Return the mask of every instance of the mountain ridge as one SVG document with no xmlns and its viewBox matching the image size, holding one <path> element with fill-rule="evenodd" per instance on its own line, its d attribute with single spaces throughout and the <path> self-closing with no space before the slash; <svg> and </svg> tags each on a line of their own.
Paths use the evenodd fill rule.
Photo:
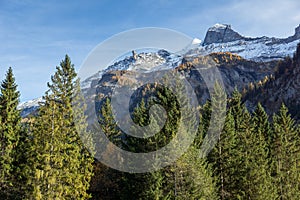
<svg viewBox="0 0 300 200">
<path fill-rule="evenodd" d="M 215 53 L 231 53 L 249 61 L 262 62 L 281 60 L 288 56 L 292 56 L 296 49 L 298 43 L 300 43 L 300 25 L 295 28 L 295 35 L 283 39 L 272 37 L 261 37 L 253 38 L 245 37 L 232 29 L 230 24 L 216 24 L 208 29 L 206 36 L 203 42 L 196 38 L 190 44 L 180 55 L 172 53 L 162 49 L 154 52 L 142 52 L 138 54 L 133 51 L 131 56 L 127 56 L 121 60 L 117 61 L 104 70 L 96 73 L 83 81 L 81 84 L 83 92 L 87 91 L 88 89 L 97 87 L 100 80 L 105 73 L 116 70 L 140 70 L 147 72 L 169 69 L 174 69 L 184 62 L 187 58 L 191 58 L 199 56 L 212 55 Z M 38 101 L 30 101 L 19 106 L 19 109 L 22 110 L 23 116 L 27 116 L 31 110 L 36 110 L 38 107 Z M 252 73 L 250 69 L 246 69 L 243 67 L 237 70 L 242 71 L 237 73 Z M 236 76 L 236 72 L 232 71 L 232 74 L 226 71 L 227 77 Z M 273 73 L 273 69 L 266 74 L 263 75 L 269 75 Z M 251 81 L 256 80 L 258 78 L 252 79 L 250 78 Z"/>
<path fill-rule="evenodd" d="M 263 36 L 261 37 L 247 37 L 242 35 L 236 31 L 232 29 L 230 24 L 220 24 L 218 23 L 213 26 L 209 28 L 205 36 L 205 38 L 202 44 L 202 46 L 204 46 L 215 43 L 222 43 L 233 42 L 239 40 L 252 41 L 250 40 L 267 39 L 271 40 L 275 43 L 279 43 L 282 42 L 289 43 L 295 40 L 296 40 L 300 39 L 300 23 L 295 29 L 294 35 L 290 36 L 286 38 L 280 38 Z"/>
</svg>

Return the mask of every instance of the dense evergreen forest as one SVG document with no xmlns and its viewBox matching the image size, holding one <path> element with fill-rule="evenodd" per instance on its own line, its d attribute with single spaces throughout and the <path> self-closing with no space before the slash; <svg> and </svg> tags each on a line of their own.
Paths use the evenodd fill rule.
<svg viewBox="0 0 300 200">
<path fill-rule="evenodd" d="M 270 116 L 266 113 L 262 105 L 258 103 L 256 109 L 252 112 L 248 111 L 243 102 L 241 93 L 236 89 L 225 102 L 220 102 L 226 94 L 219 84 L 215 84 L 213 98 L 199 108 L 200 118 L 200 124 L 194 142 L 184 154 L 175 162 L 171 165 L 159 170 L 147 173 L 129 173 L 117 171 L 106 166 L 94 159 L 94 152 L 88 151 L 82 142 L 89 143 L 92 147 L 95 139 L 88 134 L 78 135 L 89 132 L 83 105 L 81 112 L 78 108 L 74 109 L 73 98 L 79 98 L 80 84 L 70 59 L 67 55 L 58 66 L 48 85 L 48 89 L 43 96 L 44 100 L 36 114 L 25 120 L 21 118 L 20 112 L 17 108 L 20 98 L 12 68 L 8 69 L 6 76 L 1 85 L 0 108 L 0 199 L 133 199 L 193 199 L 214 200 L 237 199 L 266 200 L 270 199 L 291 200 L 300 200 L 300 126 L 291 116 L 287 107 L 283 103 L 279 111 Z M 166 89 L 162 88 L 157 91 L 158 99 L 168 112 L 169 121 L 159 135 L 147 140 L 140 140 L 133 137 L 119 137 L 122 134 L 114 120 L 109 97 L 105 100 L 100 111 L 99 126 L 113 142 L 121 148 L 134 152 L 147 152 L 166 144 L 176 133 L 177 119 L 180 115 L 176 101 L 171 101 L 173 97 Z M 223 103 L 227 104 L 225 124 L 212 151 L 204 158 L 199 156 L 199 149 L 209 126 L 211 110 L 221 108 Z M 144 125 L 149 120 L 148 107 L 154 103 L 152 98 L 143 98 L 135 107 L 133 111 L 133 117 L 136 124 Z M 299 59 L 295 58 L 290 62 L 300 62 Z"/>
</svg>

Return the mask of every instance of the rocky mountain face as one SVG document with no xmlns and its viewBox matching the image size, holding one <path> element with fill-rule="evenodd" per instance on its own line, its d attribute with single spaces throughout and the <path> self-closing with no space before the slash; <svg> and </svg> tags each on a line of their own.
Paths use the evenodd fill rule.
<svg viewBox="0 0 300 200">
<path fill-rule="evenodd" d="M 206 34 L 203 44 L 204 46 L 207 45 L 215 43 L 225 43 L 243 39 L 246 39 L 238 33 L 231 29 L 231 25 L 223 24 L 217 24 L 210 28 L 209 28 Z"/>
<path fill-rule="evenodd" d="M 156 52 L 147 52 L 137 53 L 134 51 L 132 51 L 132 55 L 125 58 L 116 62 L 104 70 L 98 72 L 85 80 L 81 84 L 81 88 L 84 89 L 94 87 L 104 74 L 111 71 L 122 70 L 128 70 L 133 71 L 137 70 L 141 72 L 153 71 L 174 68 L 180 64 L 183 57 L 184 56 L 180 55 L 172 54 L 164 50 L 160 50 Z"/>
<path fill-rule="evenodd" d="M 240 91 L 251 83 L 254 83 L 274 73 L 275 67 L 278 61 L 264 62 L 257 62 L 243 59 L 242 57 L 229 53 L 213 53 L 206 56 L 194 56 L 184 57 L 181 64 L 172 69 L 183 74 L 194 90 L 199 101 L 202 105 L 210 97 L 209 94 L 208 87 L 202 75 L 205 75 L 207 79 L 213 79 L 214 73 L 214 66 L 211 66 L 205 63 L 207 59 L 213 60 L 221 75 L 227 94 L 230 94 L 236 86 Z M 116 70 L 105 73 L 102 77 L 95 86 L 96 86 L 96 98 L 100 106 L 102 98 L 111 96 L 117 84 L 127 84 L 133 86 L 136 80 L 127 78 L 130 77 L 134 77 L 136 72 L 132 71 L 122 71 Z M 152 71 L 153 77 L 155 77 L 156 71 Z M 132 86 L 132 90 L 137 89 Z M 86 92 L 90 93 L 88 88 Z"/>
<path fill-rule="evenodd" d="M 259 102 L 266 108 L 267 113 L 273 113 L 277 111 L 280 107 L 283 102 L 288 106 L 290 113 L 298 120 L 300 120 L 300 59 L 300 43 L 293 58 L 287 58 L 279 63 L 275 74 L 274 78 L 266 81 L 259 82 L 260 84 L 256 87 L 249 91 L 244 97 L 246 104 L 249 108 L 253 108 Z"/>
<path fill-rule="evenodd" d="M 257 40 L 259 41 L 262 39 L 268 41 L 268 44 L 281 43 L 289 43 L 300 39 L 300 24 L 299 26 L 295 28 L 295 32 L 294 35 L 287 38 L 275 38 L 273 37 L 271 38 L 263 36 L 263 37 L 252 38 L 243 36 L 238 33 L 231 28 L 231 25 L 223 24 L 215 24 L 215 25 L 208 29 L 204 41 L 201 45 L 206 46 L 212 44 L 225 43 L 232 42 L 240 40 L 245 41 L 253 41 Z"/>
</svg>

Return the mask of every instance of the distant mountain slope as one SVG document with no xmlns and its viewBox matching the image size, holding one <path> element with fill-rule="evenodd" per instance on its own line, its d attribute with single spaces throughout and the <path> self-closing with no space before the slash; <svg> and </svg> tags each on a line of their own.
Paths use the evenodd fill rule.
<svg viewBox="0 0 300 200">
<path fill-rule="evenodd" d="M 20 103 L 17 108 L 20 110 L 21 110 L 21 115 L 22 117 L 26 117 L 37 110 L 39 106 L 39 103 L 43 102 L 43 101 L 42 97 L 38 98 L 32 100 L 28 100 L 30 101 Z"/>
<path fill-rule="evenodd" d="M 278 110 L 281 104 L 284 103 L 289 107 L 290 113 L 300 120 L 300 44 L 298 44 L 297 50 L 293 58 L 287 58 L 279 63 L 276 70 L 274 78 L 264 82 L 262 81 L 260 86 L 255 88 L 251 91 L 249 91 L 245 98 L 246 103 L 249 107 L 253 107 L 260 101 L 269 113 L 273 113 Z"/>
<path fill-rule="evenodd" d="M 274 73 L 275 67 L 279 61 L 263 62 L 258 62 L 244 59 L 237 55 L 234 54 L 228 53 L 213 53 L 204 57 L 200 55 L 190 56 L 183 58 L 181 64 L 172 69 L 182 72 L 191 85 L 194 89 L 200 103 L 204 103 L 210 97 L 207 88 L 207 86 L 202 76 L 199 72 L 207 74 L 209 77 L 214 75 L 211 67 L 208 68 L 206 64 L 202 64 L 207 56 L 210 59 L 214 60 L 221 74 L 227 94 L 230 94 L 236 86 L 240 91 L 251 83 L 256 82 Z M 87 89 L 85 92 L 91 94 L 91 91 L 96 91 L 96 97 L 97 101 L 101 101 L 104 97 L 111 96 L 118 81 L 120 83 L 125 82 L 130 84 L 128 77 L 133 77 L 136 72 L 123 70 L 113 70 L 103 74 L 101 79 L 94 86 L 96 89 Z M 153 77 L 155 77 L 155 72 L 153 71 L 147 73 L 153 73 Z"/>
</svg>

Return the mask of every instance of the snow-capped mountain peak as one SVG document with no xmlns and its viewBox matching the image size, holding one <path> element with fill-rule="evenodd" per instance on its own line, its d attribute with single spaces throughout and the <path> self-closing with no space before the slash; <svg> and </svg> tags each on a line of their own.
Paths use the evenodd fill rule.
<svg viewBox="0 0 300 200">
<path fill-rule="evenodd" d="M 225 24 L 215 24 L 215 25 L 209 28 L 207 32 L 204 40 L 203 45 L 207 45 L 215 43 L 223 43 L 230 42 L 238 40 L 243 39 L 243 35 L 242 37 L 238 32 L 234 31 L 231 27 L 231 25 Z"/>
<path fill-rule="evenodd" d="M 32 106 L 30 107 L 35 106 L 39 106 L 39 103 L 45 101 L 41 98 L 43 97 L 39 97 L 39 98 L 34 99 L 24 102 L 20 103 L 17 107 L 17 109 L 21 110 L 27 107 Z"/>
<path fill-rule="evenodd" d="M 140 71 L 144 72 L 148 72 L 160 70 L 173 68 L 179 65 L 182 59 L 182 55 L 173 54 L 167 51 L 162 49 L 163 50 L 156 50 L 145 52 L 136 53 L 135 51 L 132 51 L 132 55 L 128 56 L 121 60 L 117 61 L 103 70 L 98 72 L 85 80 L 81 84 L 81 88 L 84 89 L 94 86 L 98 80 L 100 80 L 103 74 L 110 71 L 121 70 Z"/>
<path fill-rule="evenodd" d="M 217 23 L 216 24 L 209 28 L 208 31 L 218 31 L 222 29 L 231 28 L 231 25 Z"/>
<path fill-rule="evenodd" d="M 277 59 L 281 59 L 287 56 L 292 56 L 295 50 L 297 45 L 300 41 L 300 24 L 295 30 L 295 34 L 287 38 L 280 39 L 280 38 L 261 37 L 253 38 L 245 37 L 241 35 L 237 32 L 232 29 L 230 25 L 221 24 L 217 24 L 207 30 L 204 42 L 202 43 L 202 47 L 199 47 L 190 51 L 197 54 L 202 53 L 207 54 L 215 52 L 229 52 L 237 54 L 247 59 L 259 61 L 265 61 Z"/>
</svg>

